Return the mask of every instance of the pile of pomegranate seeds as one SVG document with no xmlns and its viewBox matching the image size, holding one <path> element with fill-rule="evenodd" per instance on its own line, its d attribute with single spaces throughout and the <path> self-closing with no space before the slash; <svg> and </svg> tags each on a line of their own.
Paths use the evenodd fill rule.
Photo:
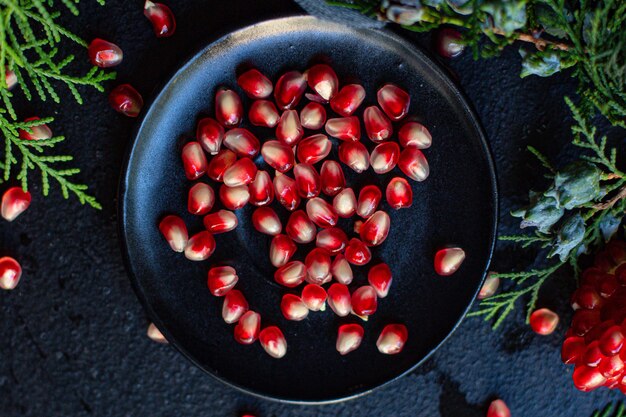
<svg viewBox="0 0 626 417">
<path fill-rule="evenodd" d="M 425 181 L 429 174 L 428 162 L 422 150 L 431 147 L 432 137 L 424 125 L 408 119 L 410 95 L 395 84 L 384 84 L 376 93 L 377 104 L 361 109 L 366 97 L 366 90 L 359 83 L 341 86 L 333 68 L 319 63 L 305 72 L 289 71 L 280 76 L 275 84 L 257 69 L 248 69 L 236 78 L 247 99 L 228 87 L 219 87 L 215 94 L 214 117 L 203 117 L 198 122 L 195 140 L 190 141 L 182 148 L 182 165 L 186 178 L 194 183 L 188 191 L 188 212 L 203 216 L 206 230 L 191 235 L 180 216 L 167 215 L 160 222 L 159 229 L 173 250 L 184 254 L 190 261 L 208 260 L 218 244 L 212 235 L 230 231 L 238 226 L 236 211 L 249 204 L 253 205 L 251 226 L 270 241 L 269 260 L 275 268 L 274 281 L 286 289 L 279 306 L 284 318 L 291 321 L 305 321 L 311 312 L 327 311 L 326 303 L 339 318 L 353 315 L 365 321 L 377 311 L 379 303 L 391 293 L 393 270 L 385 263 L 370 265 L 373 251 L 387 239 L 392 220 L 382 206 L 384 199 L 392 209 L 398 210 L 412 206 L 413 192 L 406 178 L 395 176 L 384 190 L 375 185 L 366 185 L 357 190 L 347 187 L 344 168 L 361 173 L 371 168 L 377 174 L 389 173 L 396 168 L 412 181 Z M 234 339 L 247 346 L 258 340 L 265 351 L 275 359 L 287 354 L 287 340 L 278 326 L 263 327 L 261 314 L 252 310 L 243 293 L 235 288 L 240 278 L 231 266 L 215 265 L 209 269 L 207 285 L 212 296 L 223 297 L 222 317 L 226 323 L 234 324 Z M 383 355 L 400 354 L 408 340 L 408 330 L 403 324 L 386 324 L 378 336 L 376 346 Z M 342 356 L 361 346 L 365 330 L 360 324 L 348 323 L 339 326 L 335 346 Z M 435 254 L 434 269 L 439 275 L 451 275 L 460 267 L 466 255 L 460 247 L 447 247 Z M 353 268 L 367 267 L 367 283 L 353 284 Z M 245 127 L 246 118 L 250 124 L 272 130 L 261 139 Z M 338 227 L 340 219 L 356 218 L 353 232 Z M 307 244 L 316 246 L 300 259 L 294 259 L 299 248 Z M 336 145 L 340 163 L 328 158 Z M 213 180 L 212 185 L 196 181 L 206 176 Z M 290 213 L 284 225 L 278 211 Z M 251 103 L 247 112 L 244 103 Z M 224 209 L 214 209 L 219 203 Z M 396 131 L 399 141 L 393 140 Z"/>
</svg>

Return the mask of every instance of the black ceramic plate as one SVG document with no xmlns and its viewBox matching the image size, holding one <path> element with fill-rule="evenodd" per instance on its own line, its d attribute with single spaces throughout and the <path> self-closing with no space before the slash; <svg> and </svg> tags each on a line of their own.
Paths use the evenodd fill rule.
<svg viewBox="0 0 626 417">
<path fill-rule="evenodd" d="M 309 17 L 292 17 L 265 22 L 237 31 L 214 42 L 185 64 L 173 77 L 146 110 L 122 176 L 120 192 L 120 217 L 121 233 L 130 276 L 139 297 L 150 316 L 174 347 L 204 370 L 228 384 L 257 395 L 293 402 L 328 402 L 360 395 L 398 377 L 418 365 L 443 342 L 462 319 L 481 285 L 493 248 L 497 214 L 497 199 L 493 165 L 479 124 L 456 87 L 428 57 L 401 39 L 384 31 L 350 28 Z M 377 87 L 388 81 L 406 88 L 412 96 L 411 113 L 418 116 L 432 132 L 433 146 L 425 151 L 432 173 L 424 183 L 413 182 L 414 202 L 410 209 L 390 211 L 392 222 L 388 240 L 374 250 L 374 264 L 383 260 L 391 266 L 394 276 L 390 295 L 379 303 L 379 311 L 364 325 L 366 335 L 360 348 L 344 357 L 334 351 L 338 324 L 361 321 L 354 316 L 342 320 L 329 311 L 312 313 L 302 323 L 284 320 L 278 307 L 285 290 L 272 281 L 273 269 L 268 258 L 270 238 L 255 231 L 250 224 L 251 206 L 238 211 L 239 227 L 233 232 L 216 235 L 217 249 L 209 261 L 194 263 L 171 251 L 156 227 L 164 213 L 181 214 L 192 233 L 202 230 L 202 219 L 189 215 L 186 210 L 187 191 L 191 184 L 184 177 L 180 159 L 180 148 L 193 134 L 198 115 L 212 112 L 214 92 L 219 85 L 236 87 L 234 70 L 244 63 L 254 65 L 274 80 L 287 69 L 300 69 L 320 60 L 332 63 L 342 83 L 357 81 L 363 84 L 369 96 L 357 115 L 374 100 Z M 219 262 L 234 265 L 241 279 L 237 287 L 243 291 L 253 309 L 261 313 L 264 325 L 277 324 L 287 336 L 288 354 L 278 361 L 266 355 L 259 344 L 244 347 L 233 340 L 233 325 L 224 324 L 220 314 L 222 299 L 211 296 L 206 286 L 206 273 L 211 264 Z M 402 354 L 385 357 L 376 350 L 375 341 L 382 328 L 389 322 L 405 323 L 409 330 L 409 340 Z M 436 276 L 432 264 L 435 249 L 450 242 L 463 247 L 468 257 L 458 272 L 450 277 Z M 401 174 L 397 169 L 381 177 L 370 171 L 360 176 L 348 175 L 348 180 L 356 190 L 368 182 L 384 187 L 390 178 Z M 367 267 L 355 268 L 354 286 L 365 284 Z M 274 137 L 270 129 L 252 129 L 262 141 Z M 274 204 L 284 219 L 288 212 Z M 296 256 L 303 257 L 306 252 L 303 247 Z M 330 157 L 336 158 L 336 143 Z M 346 222 L 341 224 L 348 230 L 352 226 Z"/>
</svg>

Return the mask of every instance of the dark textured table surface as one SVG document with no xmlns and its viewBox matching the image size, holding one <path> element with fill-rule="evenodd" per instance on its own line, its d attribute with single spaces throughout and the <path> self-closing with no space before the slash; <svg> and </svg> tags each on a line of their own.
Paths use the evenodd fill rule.
<svg viewBox="0 0 626 417">
<path fill-rule="evenodd" d="M 35 186 L 33 206 L 13 224 L 0 224 L 0 250 L 19 259 L 24 267 L 23 279 L 16 290 L 0 294 L 0 416 L 236 416 L 247 411 L 259 416 L 484 416 L 490 399 L 501 397 L 508 403 L 515 417 L 585 416 L 620 395 L 603 390 L 593 393 L 578 393 L 571 385 L 571 370 L 560 363 L 560 344 L 566 325 L 549 337 L 535 336 L 523 323 L 521 308 L 495 333 L 479 319 L 466 319 L 444 346 L 421 368 L 388 386 L 362 398 L 333 405 L 303 407 L 281 404 L 250 397 L 224 386 L 202 372 L 169 347 L 153 343 L 145 335 L 147 321 L 127 279 L 119 249 L 116 220 L 116 193 L 120 167 L 133 130 L 133 122 L 110 111 L 105 95 L 84 90 L 85 104 L 79 107 L 66 95 L 62 104 L 23 103 L 20 115 L 55 115 L 54 131 L 70 137 L 60 148 L 75 155 L 77 164 L 84 169 L 81 175 L 103 205 L 102 211 L 79 207 L 74 200 L 64 201 L 57 190 L 45 201 Z M 516 226 L 507 214 L 511 207 L 524 203 L 527 188 L 542 184 L 540 171 L 523 150 L 531 143 L 555 159 L 568 137 L 570 120 L 561 95 L 574 93 L 575 81 L 565 74 L 547 79 L 519 79 L 519 55 L 512 49 L 499 58 L 474 62 L 469 53 L 447 64 L 481 117 L 496 161 L 501 195 L 501 232 L 512 232 Z M 124 62 L 118 69 L 118 82 L 132 82 L 147 98 L 191 54 L 226 31 L 264 19 L 303 12 L 289 0 L 168 1 L 177 16 L 178 28 L 174 38 L 156 39 L 142 14 L 141 1 L 109 0 L 104 9 L 91 1 L 83 1 L 78 19 L 66 13 L 61 21 L 85 39 L 100 36 L 118 43 L 125 52 Z M 566 324 L 572 316 L 565 302 L 574 282 L 565 277 L 552 283 L 542 295 L 541 304 L 557 310 Z M 498 246 L 494 267 L 502 270 L 525 267 L 533 258 L 509 246 Z M 428 50 L 429 36 L 413 36 L 415 42 Z M 562 161 L 568 158 L 567 152 L 560 152 Z"/>
</svg>

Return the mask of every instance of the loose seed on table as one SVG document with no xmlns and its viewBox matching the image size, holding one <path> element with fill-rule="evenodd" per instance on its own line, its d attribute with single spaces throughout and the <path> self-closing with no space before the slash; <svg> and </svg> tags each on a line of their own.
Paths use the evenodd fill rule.
<svg viewBox="0 0 626 417">
<path fill-rule="evenodd" d="M 261 319 L 261 315 L 251 310 L 249 310 L 241 316 L 234 329 L 234 337 L 237 342 L 241 344 L 248 345 L 254 343 L 257 339 L 260 333 Z"/>
<path fill-rule="evenodd" d="M 509 409 L 504 401 L 500 399 L 495 399 L 497 400 L 492 401 L 488 409 L 486 417 L 512 417 Z"/>
<path fill-rule="evenodd" d="M 123 59 L 123 52 L 120 47 L 115 44 L 99 38 L 94 38 L 88 46 L 88 55 L 92 65 L 102 68 L 107 68 L 119 65 Z"/>
<path fill-rule="evenodd" d="M 137 90 L 129 84 L 123 84 L 114 88 L 109 94 L 109 103 L 114 110 L 128 117 L 132 117 L 133 118 L 138 116 L 143 106 L 143 98 Z"/>
<path fill-rule="evenodd" d="M 282 298 L 280 306 L 282 314 L 287 320 L 296 321 L 300 321 L 304 319 L 308 316 L 309 310 L 306 305 L 301 298 L 296 295 L 292 294 L 285 294 Z"/>
<path fill-rule="evenodd" d="M 0 288 L 6 290 L 13 290 L 18 284 L 21 278 L 22 274 L 22 270 L 21 266 L 15 259 L 11 257 L 7 256 L 0 258 Z"/>
<path fill-rule="evenodd" d="M 147 329 L 146 334 L 152 341 L 163 344 L 168 344 L 168 342 L 164 336 L 161 332 L 154 324 L 155 323 L 150 323 Z"/>
<path fill-rule="evenodd" d="M 222 312 L 222 316 L 225 322 L 229 324 L 235 323 L 242 317 L 244 313 L 248 311 L 249 307 L 248 303 L 241 291 L 233 289 L 225 294 L 223 304 Z"/>
<path fill-rule="evenodd" d="M 378 339 L 376 344 L 379 351 L 380 352 L 388 355 L 397 354 L 401 352 L 408 338 L 408 331 L 405 325 L 399 324 L 390 324 L 385 326 Z"/>
<path fill-rule="evenodd" d="M 192 261 L 202 261 L 208 259 L 214 252 L 216 245 L 212 234 L 207 231 L 202 231 L 191 237 L 189 239 L 185 248 L 184 253 L 186 258 Z"/>
<path fill-rule="evenodd" d="M 272 357 L 278 359 L 284 357 L 287 351 L 287 343 L 282 332 L 278 327 L 274 326 L 270 326 L 265 328 L 260 332 L 259 336 L 259 340 L 264 350 Z"/>
<path fill-rule="evenodd" d="M 173 215 L 169 215 L 164 217 L 159 224 L 159 230 L 167 241 L 173 251 L 178 252 L 183 252 L 188 242 L 188 233 L 187 228 L 184 222 L 180 217 Z"/>
<path fill-rule="evenodd" d="M 170 37 L 175 33 L 176 25 L 174 14 L 169 7 L 162 3 L 153 2 L 149 0 L 144 2 L 144 14 L 152 24 L 154 33 L 158 37 Z"/>
<path fill-rule="evenodd" d="M 405 178 L 395 177 L 388 184 L 386 190 L 386 199 L 389 205 L 396 210 L 411 207 L 413 200 L 413 193 L 411 187 Z"/>
<path fill-rule="evenodd" d="M 217 266 L 219 267 L 214 267 L 209 270 L 207 280 L 207 285 L 212 295 L 219 297 L 223 296 L 231 290 L 235 286 L 239 279 L 235 269 L 230 266 Z"/>
<path fill-rule="evenodd" d="M 442 276 L 448 276 L 454 274 L 459 269 L 465 258 L 465 252 L 461 248 L 455 247 L 447 247 L 449 248 L 444 248 L 437 251 L 434 258 L 434 266 L 436 273 Z"/>
<path fill-rule="evenodd" d="M 346 324 L 339 326 L 337 339 L 336 344 L 336 349 L 341 355 L 345 355 L 357 349 L 360 345 L 362 341 L 364 335 L 364 331 L 362 326 L 358 324 Z"/>
<path fill-rule="evenodd" d="M 480 290 L 480 291 L 477 297 L 480 300 L 488 298 L 494 295 L 499 287 L 500 281 L 498 277 L 493 275 L 497 273 L 490 271 L 487 276 L 483 285 Z"/>
<path fill-rule="evenodd" d="M 20 187 L 15 186 L 7 189 L 2 195 L 1 208 L 0 212 L 4 219 L 10 222 L 14 220 L 29 207 L 32 199 L 30 192 L 24 190 Z"/>
<path fill-rule="evenodd" d="M 542 309 L 535 310 L 530 316 L 529 320 L 532 330 L 536 333 L 540 335 L 548 335 L 554 332 L 559 322 L 559 318 L 557 314 L 550 310 L 546 308 L 540 308 Z"/>
</svg>

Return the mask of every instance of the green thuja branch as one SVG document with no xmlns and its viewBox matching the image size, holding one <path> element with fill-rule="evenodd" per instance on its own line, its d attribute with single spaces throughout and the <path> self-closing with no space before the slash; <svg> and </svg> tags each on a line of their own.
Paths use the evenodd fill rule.
<svg viewBox="0 0 626 417">
<path fill-rule="evenodd" d="M 622 403 L 609 403 L 605 408 L 601 410 L 595 411 L 591 417 L 626 417 L 626 406 Z"/>
</svg>

